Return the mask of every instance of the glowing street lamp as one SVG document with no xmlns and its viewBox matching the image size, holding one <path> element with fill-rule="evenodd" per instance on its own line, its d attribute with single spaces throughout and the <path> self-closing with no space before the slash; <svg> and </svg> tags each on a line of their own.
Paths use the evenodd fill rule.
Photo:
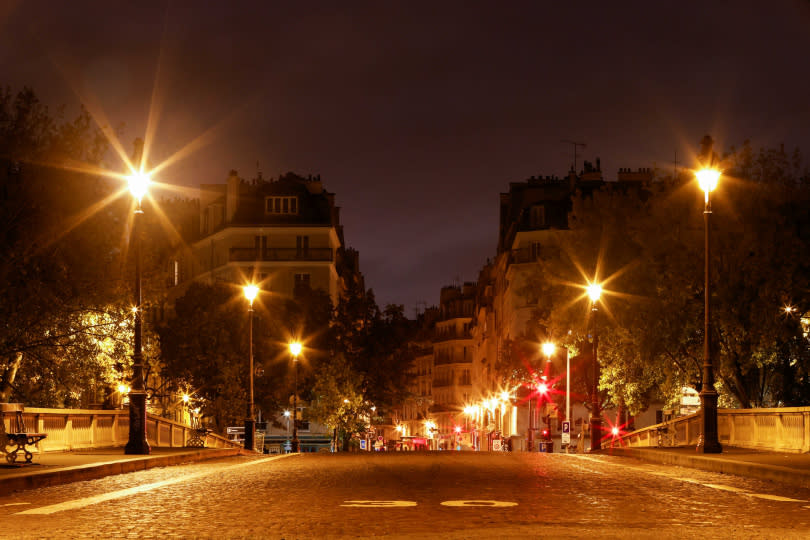
<svg viewBox="0 0 810 540">
<path fill-rule="evenodd" d="M 710 348 L 711 323 L 710 310 L 710 218 L 712 213 L 711 206 L 710 194 L 716 187 L 721 173 L 714 169 L 705 169 L 695 172 L 698 182 L 705 195 L 704 218 L 704 292 L 705 296 L 704 311 L 704 357 L 702 383 L 701 390 L 699 394 L 701 403 L 700 436 L 696 451 L 703 453 L 722 453 L 722 447 L 719 441 L 717 422 L 717 408 L 718 394 L 714 387 L 714 376 Z"/>
<path fill-rule="evenodd" d="M 142 348 L 142 333 L 143 329 L 142 312 L 142 289 L 141 285 L 142 277 L 142 221 L 143 215 L 142 200 L 148 190 L 149 178 L 145 174 L 139 172 L 128 177 L 131 194 L 137 203 L 134 214 L 133 223 L 133 234 L 135 257 L 134 313 L 133 373 L 129 395 L 129 434 L 128 441 L 125 447 L 125 454 L 151 454 L 151 449 L 147 440 L 147 424 L 146 395 Z M 142 139 L 136 139 L 134 144 L 135 148 L 132 162 L 137 171 L 142 171 L 143 149 L 144 144 Z"/>
<path fill-rule="evenodd" d="M 590 451 L 595 451 L 601 449 L 602 426 L 601 411 L 599 399 L 598 386 L 600 375 L 600 368 L 598 360 L 598 345 L 597 324 L 596 317 L 598 312 L 597 307 L 597 303 L 601 297 L 602 289 L 601 285 L 594 283 L 590 283 L 586 288 L 587 294 L 591 301 L 592 311 L 593 339 L 592 351 L 593 361 L 592 407 L 592 411 L 590 423 L 591 439 Z"/>
<path fill-rule="evenodd" d="M 249 304 L 249 394 L 245 424 L 244 447 L 246 449 L 255 450 L 255 429 L 254 406 L 254 383 L 253 379 L 254 373 L 253 334 L 253 303 L 259 292 L 259 287 L 252 283 L 247 285 L 243 286 L 243 293 Z"/>
<path fill-rule="evenodd" d="M 298 357 L 301 353 L 302 349 L 302 343 L 295 341 L 289 344 L 289 350 L 292 356 L 294 365 L 294 377 L 295 379 L 293 401 L 293 428 L 292 451 L 297 453 L 299 450 L 299 441 L 297 435 L 297 415 L 298 417 L 297 406 L 298 380 Z"/>
</svg>

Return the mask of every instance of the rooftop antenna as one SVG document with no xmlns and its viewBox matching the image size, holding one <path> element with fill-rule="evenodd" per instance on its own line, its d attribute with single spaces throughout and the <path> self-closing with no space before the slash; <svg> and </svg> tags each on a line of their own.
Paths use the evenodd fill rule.
<svg viewBox="0 0 810 540">
<path fill-rule="evenodd" d="M 584 149 L 586 147 L 586 143 L 582 142 L 577 142 L 569 140 L 561 140 L 562 143 L 571 144 L 573 147 L 573 162 L 572 169 L 576 174 L 577 164 L 577 148 L 579 147 Z"/>
</svg>

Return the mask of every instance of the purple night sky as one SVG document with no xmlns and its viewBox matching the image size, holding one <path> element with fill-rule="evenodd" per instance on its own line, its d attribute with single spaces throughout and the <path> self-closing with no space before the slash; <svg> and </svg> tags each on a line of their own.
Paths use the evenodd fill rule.
<svg viewBox="0 0 810 540">
<path fill-rule="evenodd" d="M 585 141 L 577 161 L 600 159 L 606 180 L 614 180 L 618 167 L 657 167 L 689 166 L 700 137 L 709 132 L 722 150 L 750 139 L 755 146 L 799 146 L 810 156 L 810 3 L 800 0 L 673 2 L 373 2 L 21 1 L 0 3 L 0 84 L 16 91 L 28 84 L 52 108 L 65 103 L 71 117 L 79 100 L 104 113 L 110 125 L 124 124 L 119 137 L 128 152 L 133 139 L 145 135 L 150 108 L 158 113 L 151 162 L 160 162 L 201 136 L 206 143 L 160 173 L 160 181 L 192 187 L 200 183 L 224 182 L 230 168 L 249 180 L 260 169 L 267 178 L 287 171 L 320 175 L 341 206 L 347 244 L 360 250 L 361 268 L 380 305 L 402 303 L 410 317 L 417 302 L 437 303 L 440 286 L 473 279 L 497 245 L 498 194 L 532 175 L 565 175 L 572 161 L 572 146 L 562 140 Z"/>
</svg>

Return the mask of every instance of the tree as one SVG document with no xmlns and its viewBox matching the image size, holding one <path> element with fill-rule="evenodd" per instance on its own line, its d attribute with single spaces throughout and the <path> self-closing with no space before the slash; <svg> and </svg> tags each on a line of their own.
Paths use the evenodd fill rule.
<svg viewBox="0 0 810 540">
<path fill-rule="evenodd" d="M 543 301 L 534 322 L 551 336 L 564 336 L 577 348 L 588 341 L 587 300 L 574 301 L 582 293 L 574 286 L 594 277 L 605 281 L 605 293 L 599 305 L 599 359 L 602 370 L 599 384 L 607 402 L 636 411 L 645 407 L 654 396 L 674 401 L 680 386 L 701 387 L 703 355 L 703 300 L 704 296 L 702 198 L 691 175 L 665 177 L 640 190 L 606 187 L 589 197 L 575 197 L 570 221 L 572 230 L 558 232 L 560 251 L 541 258 L 527 285 L 542 294 Z M 807 340 L 800 335 L 802 326 L 779 315 L 783 306 L 801 299 L 810 288 L 806 203 L 810 197 L 809 185 L 799 174 L 800 155 L 768 150 L 755 154 L 746 146 L 723 157 L 724 180 L 713 195 L 711 282 L 713 332 L 710 343 L 722 402 L 747 407 L 800 403 L 807 398 Z"/>
<path fill-rule="evenodd" d="M 31 90 L 26 88 L 14 96 L 8 89 L 0 92 L 0 175 L 3 203 L 0 207 L 0 242 L 5 256 L 0 266 L 0 328 L 0 402 L 15 399 L 38 405 L 65 405 L 96 402 L 96 392 L 116 377 L 109 367 L 114 364 L 101 352 L 104 342 L 122 344 L 127 331 L 121 308 L 108 308 L 110 301 L 120 297 L 120 282 L 115 279 L 120 263 L 118 243 L 122 227 L 111 210 L 93 211 L 98 202 L 113 192 L 115 188 L 96 174 L 75 172 L 79 164 L 86 170 L 99 170 L 107 145 L 100 131 L 94 128 L 86 111 L 82 110 L 72 122 L 52 115 Z M 124 350 L 116 348 L 115 355 Z"/>
</svg>

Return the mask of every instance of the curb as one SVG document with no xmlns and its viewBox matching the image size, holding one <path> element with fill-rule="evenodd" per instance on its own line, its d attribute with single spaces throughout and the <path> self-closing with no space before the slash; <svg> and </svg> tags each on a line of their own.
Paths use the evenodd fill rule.
<svg viewBox="0 0 810 540">
<path fill-rule="evenodd" d="M 603 450 L 601 454 L 633 458 L 648 462 L 692 468 L 707 471 L 777 482 L 803 488 L 810 488 L 810 471 L 774 465 L 762 464 L 717 457 L 708 457 L 700 455 L 689 455 L 652 449 L 627 448 Z"/>
<path fill-rule="evenodd" d="M 240 448 L 200 450 L 165 455 L 123 459 L 94 465 L 79 465 L 47 470 L 26 472 L 0 479 L 0 493 L 4 494 L 19 491 L 59 485 L 69 483 L 100 478 L 112 475 L 121 474 L 154 468 L 240 455 L 246 453 Z"/>
</svg>

